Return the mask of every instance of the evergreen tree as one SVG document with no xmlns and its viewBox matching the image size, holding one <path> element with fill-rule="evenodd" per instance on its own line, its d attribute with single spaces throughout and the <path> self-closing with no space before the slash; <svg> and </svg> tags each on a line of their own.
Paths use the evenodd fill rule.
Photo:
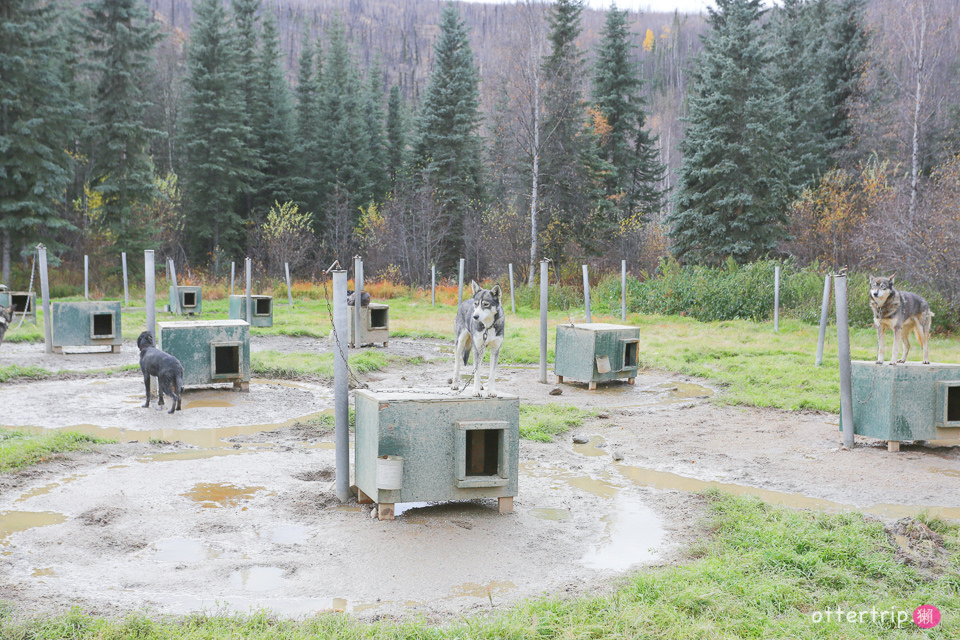
<svg viewBox="0 0 960 640">
<path fill-rule="evenodd" d="M 279 36 L 275 16 L 268 11 L 263 18 L 262 46 L 260 51 L 256 89 L 253 99 L 251 113 L 254 130 L 255 154 L 260 158 L 261 174 L 258 178 L 253 210 L 250 215 L 256 222 L 262 222 L 275 202 L 285 202 L 293 197 L 291 175 L 291 150 L 294 146 L 293 139 L 294 121 L 291 95 L 285 76 L 279 49 Z"/>
<path fill-rule="evenodd" d="M 234 0 L 231 4 L 235 32 L 236 64 L 239 70 L 240 107 L 242 114 L 242 122 L 247 132 L 247 136 L 243 141 L 243 146 L 248 150 L 251 163 L 246 173 L 237 204 L 241 218 L 248 220 L 253 217 L 254 201 L 261 187 L 264 177 L 261 173 L 264 163 L 260 145 L 262 141 L 257 131 L 256 112 L 262 99 L 259 95 L 261 76 L 258 51 L 258 25 L 261 0 Z"/>
<path fill-rule="evenodd" d="M 140 0 L 95 0 L 87 4 L 86 36 L 91 48 L 92 67 L 96 83 L 91 127 L 87 134 L 92 149 L 90 174 L 92 188 L 102 196 L 102 208 L 99 224 L 109 230 L 109 237 L 115 241 L 115 251 L 143 248 L 155 230 L 144 212 L 155 195 L 152 160 L 149 155 L 150 139 L 160 133 L 145 127 L 144 116 L 149 105 L 144 95 L 144 83 L 151 66 L 152 52 L 160 36 L 155 23 L 150 21 L 146 8 Z"/>
<path fill-rule="evenodd" d="M 26 245 L 47 237 L 51 231 L 71 227 L 57 208 L 70 181 L 70 157 L 66 151 L 73 136 L 71 123 L 78 113 L 77 105 L 70 101 L 68 88 L 63 81 L 65 73 L 61 65 L 65 55 L 64 40 L 61 36 L 56 5 L 35 0 L 7 0 L 0 4 L 0 135 L 0 239 L 2 247 L 2 282 L 10 284 L 11 254 L 14 246 Z"/>
<path fill-rule="evenodd" d="M 703 40 L 704 47 L 696 61 L 689 96 L 689 127 L 680 147 L 684 157 L 675 196 L 675 209 L 668 218 L 674 253 L 681 259 L 698 262 L 718 263 L 729 256 L 742 263 L 768 254 L 785 235 L 786 208 L 790 189 L 789 167 L 783 153 L 787 143 L 784 127 L 786 116 L 783 102 L 770 78 L 768 66 L 770 56 L 761 38 L 761 0 L 717 0 L 717 9 L 708 9 L 710 30 Z"/>
<path fill-rule="evenodd" d="M 834 154 L 851 144 L 853 128 L 851 114 L 851 99 L 858 95 L 861 79 L 865 69 L 867 48 L 870 40 L 864 25 L 865 0 L 842 0 L 831 4 L 831 17 L 827 30 L 829 44 L 823 68 L 823 80 L 827 94 L 828 120 L 827 138 Z"/>
<path fill-rule="evenodd" d="M 244 124 L 245 111 L 243 107 L 239 68 L 237 61 L 236 39 L 220 0 L 197 0 L 194 5 L 194 15 L 187 57 L 187 73 L 181 147 L 184 157 L 181 173 L 185 216 L 191 232 L 189 236 L 193 256 L 203 255 L 211 258 L 216 274 L 222 255 L 237 256 L 244 242 L 243 218 L 236 213 L 235 204 L 244 186 L 250 182 L 252 159 L 245 143 L 250 137 L 250 128 Z"/>
<path fill-rule="evenodd" d="M 571 231 L 574 239 L 582 238 L 585 234 L 590 206 L 586 172 L 582 158 L 586 141 L 583 131 L 586 121 L 583 87 L 585 66 L 582 54 L 577 45 L 582 29 L 583 0 L 558 0 L 551 9 L 549 39 L 551 50 L 544 63 L 546 86 L 544 96 L 545 115 L 543 129 L 547 136 L 541 160 L 541 198 L 545 227 L 553 221 L 554 226 Z M 561 259 L 565 249 L 566 233 L 554 234 L 554 242 L 544 247 L 546 254 L 556 260 Z M 530 278 L 534 278 L 534 268 L 530 269 Z"/>
<path fill-rule="evenodd" d="M 292 186 L 295 198 L 305 211 L 313 213 L 321 211 L 320 191 L 318 187 L 321 172 L 318 134 L 320 127 L 318 86 L 319 70 L 319 53 L 311 39 L 309 31 L 305 26 L 301 39 L 301 54 L 298 64 L 298 78 L 296 90 L 296 135 L 293 147 L 293 171 Z"/>
<path fill-rule="evenodd" d="M 407 138 L 406 123 L 400 89 L 399 85 L 392 85 L 389 92 L 386 121 L 387 155 L 391 190 L 395 188 L 398 177 L 403 171 L 406 162 L 407 150 Z"/>
<path fill-rule="evenodd" d="M 483 195 L 481 164 L 482 144 L 478 131 L 480 123 L 478 75 L 465 26 L 453 4 L 448 4 L 441 13 L 440 34 L 434 48 L 434 61 L 420 110 L 415 151 L 415 163 L 423 174 L 424 181 L 432 183 L 444 221 L 449 221 L 450 234 L 445 238 L 440 269 L 452 268 L 463 249 L 464 222 L 476 212 Z"/>
<path fill-rule="evenodd" d="M 640 93 L 642 83 L 632 51 L 632 39 L 626 21 L 626 12 L 612 8 L 608 13 L 597 54 L 592 91 L 595 125 L 595 146 L 594 157 L 603 167 L 602 171 L 594 172 L 595 197 L 594 232 L 599 232 L 598 238 L 608 238 L 627 227 L 635 227 L 652 215 L 659 213 L 663 204 L 663 194 L 659 186 L 665 170 L 659 162 L 655 141 L 646 127 L 645 102 Z"/>
<path fill-rule="evenodd" d="M 366 139 L 368 146 L 366 172 L 370 188 L 371 201 L 381 204 L 390 189 L 390 180 L 387 163 L 387 153 L 388 149 L 384 134 L 383 89 L 383 75 L 379 64 L 374 64 L 368 71 L 368 85 L 364 97 L 364 119 Z"/>
</svg>

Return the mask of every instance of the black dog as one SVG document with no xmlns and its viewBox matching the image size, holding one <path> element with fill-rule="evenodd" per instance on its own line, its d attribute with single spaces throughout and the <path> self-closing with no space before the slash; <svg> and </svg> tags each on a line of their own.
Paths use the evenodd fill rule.
<svg viewBox="0 0 960 640">
<path fill-rule="evenodd" d="M 6 307 L 0 306 L 0 343 L 2 343 L 5 334 L 13 317 L 12 307 Z"/>
<path fill-rule="evenodd" d="M 361 294 L 361 307 L 365 307 L 369 306 L 371 298 L 369 293 L 362 291 Z M 347 290 L 347 306 L 355 306 L 355 292 L 352 290 Z"/>
<path fill-rule="evenodd" d="M 172 407 L 168 413 L 173 414 L 175 410 L 182 409 L 181 400 L 183 389 L 183 367 L 177 358 L 156 348 L 152 333 L 146 331 L 141 333 L 137 340 L 137 344 L 140 351 L 140 368 L 144 378 L 146 401 L 143 407 L 149 407 L 151 390 L 150 385 L 150 376 L 156 376 L 158 380 L 158 403 L 159 407 L 164 407 L 164 391 L 172 397 Z"/>
</svg>

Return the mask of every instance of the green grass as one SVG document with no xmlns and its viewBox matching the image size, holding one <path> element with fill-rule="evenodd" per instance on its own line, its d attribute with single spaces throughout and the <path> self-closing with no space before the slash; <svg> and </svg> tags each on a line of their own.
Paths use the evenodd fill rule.
<svg viewBox="0 0 960 640">
<path fill-rule="evenodd" d="M 43 368 L 30 365 L 24 366 L 14 364 L 10 365 L 0 366 L 0 383 L 23 379 L 36 380 L 48 377 L 52 374 Z"/>
<path fill-rule="evenodd" d="M 315 377 L 327 379 L 334 377 L 334 352 L 316 353 L 282 353 L 270 350 L 251 353 L 251 370 L 254 375 L 262 377 L 281 378 Z M 369 350 L 349 355 L 349 365 L 355 373 L 383 370 L 392 362 L 402 362 L 403 358 L 392 356 L 373 350 Z"/>
<path fill-rule="evenodd" d="M 0 430 L 0 473 L 11 473 L 43 461 L 59 453 L 87 450 L 98 444 L 113 442 L 74 432 L 55 432 L 38 435 L 33 435 L 13 430 Z"/>
<path fill-rule="evenodd" d="M 522 438 L 542 442 L 549 442 L 556 436 L 582 425 L 584 419 L 596 416 L 597 412 L 582 410 L 574 406 L 557 404 L 541 405 L 521 404 L 519 432 Z"/>
<path fill-rule="evenodd" d="M 194 615 L 183 617 L 154 617 L 135 612 L 122 619 L 96 618 L 76 609 L 62 617 L 16 620 L 0 612 L 0 637 L 39 640 L 137 638 L 194 640 L 216 638 L 295 640 L 313 638 L 406 640 L 411 639 L 490 640 L 499 639 L 559 640 L 579 638 L 685 640 L 693 638 L 795 640 L 837 638 L 853 640 L 960 637 L 960 537 L 956 526 L 940 524 L 945 544 L 940 568 L 924 575 L 896 560 L 894 547 L 881 524 L 857 514 L 822 514 L 769 506 L 756 499 L 712 492 L 706 496 L 709 512 L 708 533 L 695 542 L 684 563 L 640 570 L 624 578 L 615 589 L 596 596 L 541 598 L 488 614 L 433 627 L 428 621 L 360 623 L 342 614 L 325 614 L 301 620 L 282 620 L 265 611 L 242 615 Z M 890 616 L 873 622 L 868 612 L 862 623 L 825 619 L 826 610 L 912 612 L 920 604 L 934 604 L 945 614 L 939 626 L 922 633 L 910 620 L 899 627 Z"/>
</svg>

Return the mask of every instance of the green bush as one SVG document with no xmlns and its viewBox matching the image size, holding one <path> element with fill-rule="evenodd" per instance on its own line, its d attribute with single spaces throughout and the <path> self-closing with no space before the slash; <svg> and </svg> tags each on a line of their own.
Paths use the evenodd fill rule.
<svg viewBox="0 0 960 640">
<path fill-rule="evenodd" d="M 762 321 L 772 320 L 774 301 L 774 270 L 777 265 L 781 266 L 780 295 L 781 314 L 814 324 L 819 323 L 825 272 L 815 264 L 801 269 L 792 261 L 765 260 L 743 265 L 729 261 L 721 267 L 682 266 L 673 260 L 662 260 L 655 276 L 645 279 L 627 278 L 628 311 L 649 314 L 689 316 L 701 321 L 722 321 L 738 319 Z M 933 327 L 936 332 L 952 332 L 958 328 L 958 307 L 947 302 L 941 294 L 926 287 L 916 286 L 907 281 L 897 281 L 898 288 L 915 292 L 927 299 L 934 314 Z M 848 315 L 853 326 L 872 326 L 872 312 L 869 305 L 868 274 L 855 273 L 848 275 Z M 621 291 L 619 274 L 611 274 L 601 280 L 592 295 L 594 307 L 602 312 L 617 315 L 620 309 Z"/>
</svg>

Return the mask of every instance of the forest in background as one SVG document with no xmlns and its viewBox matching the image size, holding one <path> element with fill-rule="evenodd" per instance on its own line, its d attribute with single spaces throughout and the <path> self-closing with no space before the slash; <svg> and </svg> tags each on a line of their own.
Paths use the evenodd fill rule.
<svg viewBox="0 0 960 640">
<path fill-rule="evenodd" d="M 87 253 L 109 266 L 120 252 L 154 247 L 185 270 L 223 272 L 223 261 L 253 254 L 267 270 L 276 271 L 283 256 L 305 274 L 362 251 L 372 273 L 422 282 L 431 262 L 448 271 L 455 255 L 465 255 L 475 276 L 503 273 L 509 261 L 524 275 L 533 255 L 548 255 L 572 273 L 583 260 L 603 269 L 627 259 L 632 271 L 652 273 L 670 253 L 687 262 L 749 261 L 763 256 L 790 257 L 803 264 L 893 271 L 956 297 L 960 294 L 960 261 L 955 250 L 960 234 L 960 65 L 956 9 L 949 0 L 793 0 L 780 10 L 746 12 L 743 49 L 758 45 L 758 75 L 771 78 L 770 103 L 787 94 L 786 78 L 829 72 L 814 52 L 823 48 L 810 16 L 839 7 L 859 12 L 863 46 L 843 108 L 846 128 L 802 177 L 783 178 L 782 194 L 765 204 L 746 244 L 707 246 L 699 239 L 686 251 L 681 226 L 709 235 L 738 217 L 711 218 L 730 197 L 707 185 L 698 193 L 690 178 L 725 162 L 704 157 L 705 166 L 683 169 L 711 139 L 692 142 L 691 104 L 714 89 L 696 72 L 709 66 L 703 43 L 725 37 L 709 17 L 623 12 L 624 59 L 636 77 L 628 107 L 635 125 L 625 138 L 646 153 L 651 169 L 643 178 L 634 167 L 630 189 L 643 186 L 657 210 L 621 203 L 626 186 L 606 183 L 619 168 L 616 149 L 603 150 L 613 107 L 596 94 L 598 60 L 610 38 L 610 12 L 581 9 L 577 33 L 567 42 L 579 57 L 574 99 L 567 105 L 548 104 L 549 92 L 564 75 L 562 65 L 542 74 L 558 41 L 554 5 L 455 3 L 457 24 L 442 25 L 446 2 L 367 0 L 265 1 L 105 0 L 74 4 L 75 11 L 55 15 L 55 3 L 15 0 L 0 11 L 10 36 L 0 47 L 0 73 L 16 80 L 16 47 L 40 47 L 49 60 L 50 81 L 12 98 L 17 83 L 6 83 L 2 134 L 7 141 L 0 205 L 5 280 L 11 268 L 23 274 L 36 241 L 44 241 L 57 259 L 76 266 Z M 437 154 L 423 156 L 424 112 L 444 33 L 461 38 L 472 55 L 477 112 L 464 137 L 475 193 L 453 193 L 428 169 Z M 219 154 L 220 167 L 194 162 L 207 145 L 189 127 L 231 109 L 229 102 L 206 101 L 212 113 L 201 113 L 190 46 L 213 11 L 222 11 L 219 28 L 231 30 L 237 67 L 224 80 L 247 113 L 237 112 L 236 148 Z M 126 99 L 102 85 L 110 61 L 95 10 L 133 10 L 134 3 L 145 7 L 142 41 L 130 50 L 137 72 Z M 553 132 L 564 128 L 548 120 L 553 117 L 576 122 L 570 140 L 585 144 L 567 167 L 550 164 L 559 154 L 546 143 L 535 146 L 530 129 L 538 110 Z M 780 142 L 737 166 L 759 168 L 752 184 L 766 184 L 779 159 L 801 149 L 783 130 L 765 136 Z M 29 156 L 48 176 L 24 198 L 27 172 L 8 168 Z M 50 123 L 49 139 L 31 129 L 36 146 L 16 137 L 17 126 L 43 104 L 32 121 Z M 297 174 L 312 158 L 308 143 L 338 172 L 333 178 Z M 813 117 L 805 97 L 810 85 L 792 86 L 794 123 Z M 202 226 L 208 218 L 221 218 L 226 235 L 215 240 Z M 562 178 L 592 187 L 589 193 L 563 194 Z M 320 52 L 321 74 L 303 74 L 314 47 Z M 130 144 L 143 146 L 143 162 L 132 171 Z M 750 9 L 750 0 L 721 0 L 719 7 Z M 689 204 L 705 193 L 715 199 L 701 211 Z M 67 160 L 45 156 L 40 145 L 66 152 Z M 127 204 L 111 215 L 109 201 L 119 193 Z M 55 23 L 61 45 L 43 44 Z M 319 140 L 313 133 L 327 125 L 338 133 Z M 46 17 L 32 23 L 15 10 Z M 754 243 L 763 228 L 778 231 Z M 542 193 L 530 187 L 538 171 Z M 318 111 L 304 116 L 313 99 Z M 121 122 L 126 133 L 108 130 Z"/>
</svg>

